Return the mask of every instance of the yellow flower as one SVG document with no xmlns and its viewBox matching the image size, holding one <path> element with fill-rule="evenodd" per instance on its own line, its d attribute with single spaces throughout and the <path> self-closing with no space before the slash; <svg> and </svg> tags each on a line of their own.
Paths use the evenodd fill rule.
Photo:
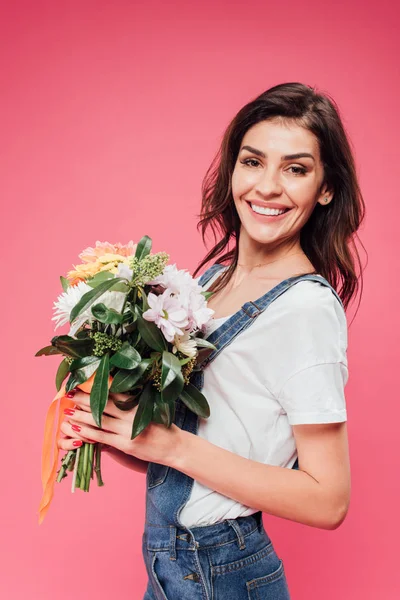
<svg viewBox="0 0 400 600">
<path fill-rule="evenodd" d="M 84 262 L 78 265 L 74 265 L 73 269 L 67 273 L 67 278 L 70 282 L 70 285 L 75 285 L 80 281 L 85 281 L 93 277 L 98 273 L 102 271 L 109 271 L 114 274 L 118 272 L 117 268 L 119 263 L 123 263 L 129 266 L 130 256 L 135 253 L 137 245 L 131 241 L 126 245 L 117 244 L 112 245 L 107 242 L 96 242 L 96 248 L 86 248 L 79 256 Z"/>
</svg>

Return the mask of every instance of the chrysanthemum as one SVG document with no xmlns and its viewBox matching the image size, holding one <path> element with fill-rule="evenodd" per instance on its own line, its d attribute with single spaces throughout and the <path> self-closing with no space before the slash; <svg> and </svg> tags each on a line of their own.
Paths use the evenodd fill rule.
<svg viewBox="0 0 400 600">
<path fill-rule="evenodd" d="M 54 305 L 55 314 L 51 319 L 57 321 L 55 329 L 69 322 L 72 309 L 80 300 L 85 293 L 93 289 L 84 282 L 80 281 L 74 286 L 69 286 L 67 290 L 60 295 Z M 124 292 L 111 291 L 107 291 L 97 299 L 95 304 L 102 303 L 108 308 L 121 312 L 126 295 Z M 81 326 L 86 322 L 90 324 L 95 320 L 90 307 L 78 315 L 71 325 L 68 335 L 74 336 Z"/>
<path fill-rule="evenodd" d="M 111 244 L 107 242 L 96 241 L 95 247 L 88 247 L 79 254 L 79 258 L 81 258 L 84 263 L 92 262 L 96 262 L 98 258 L 107 254 L 116 254 L 124 257 L 128 257 L 135 254 L 136 250 L 137 244 L 131 240 L 128 244 L 124 245 L 119 243 L 115 244 Z"/>
<path fill-rule="evenodd" d="M 81 299 L 84 294 L 92 289 L 89 285 L 82 281 L 79 281 L 76 285 L 68 287 L 66 291 L 59 295 L 57 301 L 53 304 L 54 311 L 54 315 L 52 318 L 56 323 L 55 329 L 69 322 L 70 318 L 70 314 L 73 308 Z M 85 322 L 85 320 L 89 317 L 86 311 L 79 316 L 79 321 Z"/>
</svg>

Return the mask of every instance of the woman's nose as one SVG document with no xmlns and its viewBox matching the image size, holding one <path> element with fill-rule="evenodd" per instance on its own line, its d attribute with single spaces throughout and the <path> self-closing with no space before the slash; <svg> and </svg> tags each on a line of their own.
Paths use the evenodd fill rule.
<svg viewBox="0 0 400 600">
<path fill-rule="evenodd" d="M 278 195 L 282 192 L 282 188 L 279 177 L 279 172 L 271 167 L 265 170 L 260 176 L 255 186 L 255 190 L 261 194 L 265 196 L 274 195 Z"/>
</svg>

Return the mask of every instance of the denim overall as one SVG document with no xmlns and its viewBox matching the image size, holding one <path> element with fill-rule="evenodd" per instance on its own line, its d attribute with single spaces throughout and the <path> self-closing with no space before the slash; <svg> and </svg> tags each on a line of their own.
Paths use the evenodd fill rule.
<svg viewBox="0 0 400 600">
<path fill-rule="evenodd" d="M 194 479 L 170 466 L 149 462 L 146 478 L 146 511 L 144 532 L 142 538 L 142 551 L 148 577 L 148 585 L 143 600 L 291 600 L 282 560 L 278 556 L 263 524 L 261 511 L 234 519 L 227 519 L 210 525 L 187 528 L 179 521 L 179 513 L 189 499 Z M 201 390 L 204 378 L 203 370 L 239 333 L 251 325 L 257 317 L 280 295 L 299 281 L 313 280 L 329 287 L 343 306 L 340 297 L 326 279 L 316 274 L 305 274 L 286 279 L 255 301 L 247 302 L 206 338 L 217 347 L 192 373 L 191 382 Z M 198 429 L 198 417 L 178 398 L 176 405 L 174 423 L 182 429 L 197 435 Z M 199 284 L 204 285 L 223 265 L 215 263 L 199 278 Z M 298 459 L 292 467 L 298 470 Z"/>
</svg>

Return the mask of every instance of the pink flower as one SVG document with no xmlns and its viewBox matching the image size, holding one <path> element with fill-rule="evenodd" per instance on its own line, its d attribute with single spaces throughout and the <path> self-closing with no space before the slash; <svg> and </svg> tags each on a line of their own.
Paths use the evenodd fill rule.
<svg viewBox="0 0 400 600">
<path fill-rule="evenodd" d="M 96 241 L 95 247 L 88 247 L 82 251 L 82 253 L 78 255 L 84 263 L 96 262 L 99 258 L 107 254 L 114 254 L 119 255 L 124 257 L 128 257 L 134 254 L 136 250 L 137 244 L 134 244 L 131 239 L 128 244 L 124 245 L 120 243 L 112 244 L 108 242 L 104 242 Z"/>
<path fill-rule="evenodd" d="M 177 298 L 171 295 L 171 291 L 168 287 L 162 294 L 158 295 L 150 292 L 147 299 L 150 308 L 143 313 L 143 318 L 149 321 L 153 321 L 161 330 L 164 336 L 169 342 L 173 342 L 175 334 L 184 335 L 184 329 L 188 324 L 188 320 L 187 313 Z"/>
</svg>

